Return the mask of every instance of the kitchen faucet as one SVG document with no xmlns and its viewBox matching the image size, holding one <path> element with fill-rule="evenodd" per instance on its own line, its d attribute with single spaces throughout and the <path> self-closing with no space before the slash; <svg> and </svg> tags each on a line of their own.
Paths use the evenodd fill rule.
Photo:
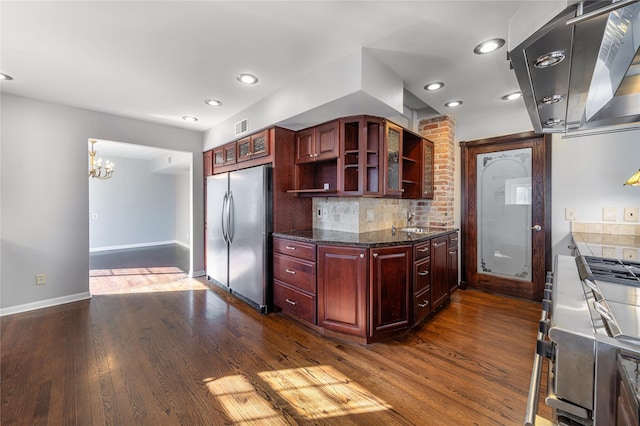
<svg viewBox="0 0 640 426">
<path fill-rule="evenodd" d="M 412 211 L 408 211 L 407 214 L 407 227 L 411 227 L 411 223 L 415 215 L 416 214 Z"/>
</svg>

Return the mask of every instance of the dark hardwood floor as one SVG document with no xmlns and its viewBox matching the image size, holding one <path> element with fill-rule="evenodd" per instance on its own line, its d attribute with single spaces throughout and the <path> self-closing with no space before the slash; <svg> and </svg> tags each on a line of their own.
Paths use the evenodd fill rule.
<svg viewBox="0 0 640 426">
<path fill-rule="evenodd" d="M 1 318 L 1 387 L 0 424 L 5 425 L 172 425 L 277 424 L 356 425 L 520 425 L 523 419 L 540 308 L 536 303 L 468 290 L 454 293 L 450 305 L 403 338 L 383 343 L 361 345 L 324 338 L 280 314 L 263 315 L 217 288 L 209 288 L 204 281 L 186 279 L 178 287 L 168 282 L 165 288 L 152 293 L 96 295 L 90 300 Z"/>
</svg>

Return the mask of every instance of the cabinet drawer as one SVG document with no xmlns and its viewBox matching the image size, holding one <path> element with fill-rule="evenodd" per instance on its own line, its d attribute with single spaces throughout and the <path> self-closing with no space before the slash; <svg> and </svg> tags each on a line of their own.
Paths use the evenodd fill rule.
<svg viewBox="0 0 640 426">
<path fill-rule="evenodd" d="M 304 243 L 287 239 L 274 238 L 273 245 L 273 249 L 275 253 L 281 253 L 290 256 L 292 256 L 312 261 L 316 261 L 316 248 L 315 244 Z"/>
<path fill-rule="evenodd" d="M 414 297 L 414 324 L 421 320 L 431 313 L 431 290 L 427 288 L 427 290 L 417 294 Z"/>
<path fill-rule="evenodd" d="M 414 261 L 416 261 L 430 255 L 430 240 L 428 240 L 414 245 Z"/>
<path fill-rule="evenodd" d="M 275 279 L 279 280 L 292 285 L 313 294 L 316 294 L 316 267 L 315 263 L 276 253 L 274 255 L 274 267 L 273 274 Z"/>
<path fill-rule="evenodd" d="M 448 246 L 451 247 L 458 246 L 458 232 L 449 234 L 448 242 Z"/>
<path fill-rule="evenodd" d="M 291 313 L 311 323 L 316 324 L 316 300 L 315 296 L 309 294 L 295 289 L 280 281 L 274 279 L 274 303 L 284 311 Z"/>
<path fill-rule="evenodd" d="M 421 261 L 414 262 L 414 293 L 418 293 L 430 288 L 431 280 L 431 262 L 429 257 L 428 257 L 420 260 Z"/>
</svg>

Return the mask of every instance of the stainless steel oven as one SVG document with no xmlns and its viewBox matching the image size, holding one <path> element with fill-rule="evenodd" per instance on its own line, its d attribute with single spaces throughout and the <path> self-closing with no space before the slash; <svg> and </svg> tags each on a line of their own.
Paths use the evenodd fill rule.
<svg viewBox="0 0 640 426">
<path fill-rule="evenodd" d="M 553 408 L 553 423 L 563 425 L 593 425 L 608 426 L 616 424 L 617 374 L 617 360 L 618 354 L 640 359 L 640 264 L 611 259 L 557 256 L 552 277 L 548 282 L 544 300 L 525 421 L 526 426 L 536 424 L 538 398 L 543 365 L 548 360 L 548 379 L 545 403 Z"/>
</svg>

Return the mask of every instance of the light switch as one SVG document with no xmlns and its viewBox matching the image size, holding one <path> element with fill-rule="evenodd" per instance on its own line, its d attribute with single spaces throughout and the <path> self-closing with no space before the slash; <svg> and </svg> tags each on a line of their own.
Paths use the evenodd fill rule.
<svg viewBox="0 0 640 426">
<path fill-rule="evenodd" d="M 576 209 L 574 208 L 565 208 L 565 220 L 571 221 L 575 221 L 576 219 Z"/>
</svg>

